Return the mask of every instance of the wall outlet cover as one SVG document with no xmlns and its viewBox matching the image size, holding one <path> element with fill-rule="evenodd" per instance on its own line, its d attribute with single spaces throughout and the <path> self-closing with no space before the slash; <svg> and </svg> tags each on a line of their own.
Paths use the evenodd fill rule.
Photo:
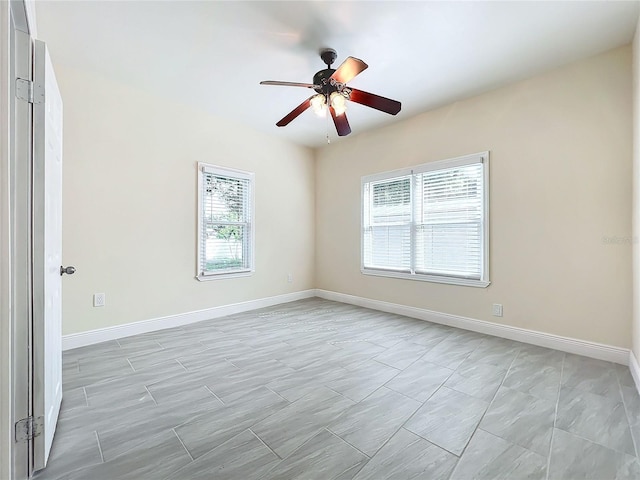
<svg viewBox="0 0 640 480">
<path fill-rule="evenodd" d="M 95 293 L 93 296 L 93 306 L 96 307 L 100 307 L 105 306 L 106 302 L 106 297 L 104 293 Z"/>
</svg>

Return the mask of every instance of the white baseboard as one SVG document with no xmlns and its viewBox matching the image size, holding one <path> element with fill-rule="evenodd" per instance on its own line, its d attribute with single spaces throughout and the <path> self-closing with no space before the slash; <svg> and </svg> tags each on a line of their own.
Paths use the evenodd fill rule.
<svg viewBox="0 0 640 480">
<path fill-rule="evenodd" d="M 632 350 L 629 353 L 629 365 L 630 371 L 635 383 L 637 389 L 640 394 L 640 365 Z"/>
<path fill-rule="evenodd" d="M 64 335 L 62 339 L 62 350 L 67 350 L 130 336 L 184 325 L 243 312 L 303 299 L 315 297 L 315 289 L 301 291 L 216 307 L 185 313 L 172 315 L 121 325 L 93 330 L 74 334 Z"/>
<path fill-rule="evenodd" d="M 142 321 L 63 336 L 63 350 L 67 350 L 143 333 L 151 332 L 271 306 L 317 296 L 325 299 L 396 314 L 531 344 L 554 349 L 629 366 L 637 386 L 640 391 L 640 366 L 630 350 L 622 348 L 515 327 L 449 314 L 319 289 L 312 289 L 201 310 L 151 319 Z"/>
<path fill-rule="evenodd" d="M 391 313 L 490 335 L 589 357 L 629 366 L 631 352 L 627 349 L 525 329 L 521 328 L 498 324 L 486 321 L 397 304 L 340 293 L 317 289 L 316 296 L 326 299 Z M 635 379 L 638 386 L 640 375 L 640 367 L 637 368 Z"/>
</svg>

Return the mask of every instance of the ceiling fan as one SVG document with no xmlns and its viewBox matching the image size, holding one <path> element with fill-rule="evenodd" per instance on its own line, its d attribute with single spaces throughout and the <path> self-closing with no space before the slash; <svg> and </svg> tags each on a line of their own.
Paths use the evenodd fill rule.
<svg viewBox="0 0 640 480">
<path fill-rule="evenodd" d="M 280 127 L 286 126 L 311 106 L 318 115 L 324 115 L 329 110 L 339 136 L 345 136 L 352 132 L 345 113 L 347 100 L 355 102 L 395 116 L 401 109 L 401 102 L 349 87 L 345 85 L 368 67 L 366 63 L 354 57 L 349 57 L 336 69 L 330 68 L 337 56 L 336 50 L 327 48 L 320 51 L 320 56 L 328 68 L 319 71 L 314 75 L 312 84 L 306 83 L 275 81 L 261 81 L 260 85 L 292 86 L 310 88 L 316 92 L 275 124 Z"/>
</svg>

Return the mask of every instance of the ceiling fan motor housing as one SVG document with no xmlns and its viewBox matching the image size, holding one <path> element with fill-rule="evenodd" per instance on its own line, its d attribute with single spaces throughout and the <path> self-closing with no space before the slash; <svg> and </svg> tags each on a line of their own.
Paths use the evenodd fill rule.
<svg viewBox="0 0 640 480">
<path fill-rule="evenodd" d="M 335 91 L 337 91 L 337 87 L 333 81 L 332 83 L 330 77 L 335 71 L 335 69 L 327 68 L 316 73 L 313 78 L 313 84 L 318 86 L 314 89 L 320 93 L 329 94 Z"/>
</svg>

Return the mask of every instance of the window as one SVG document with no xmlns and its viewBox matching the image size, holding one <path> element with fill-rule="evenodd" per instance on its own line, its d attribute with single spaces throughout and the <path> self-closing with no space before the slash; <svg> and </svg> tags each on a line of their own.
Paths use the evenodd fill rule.
<svg viewBox="0 0 640 480">
<path fill-rule="evenodd" d="M 199 195 L 198 206 L 198 280 L 205 280 L 235 276 L 250 275 L 254 270 L 253 254 L 254 250 L 253 201 L 254 175 L 250 173 L 199 163 L 198 174 Z"/>
<path fill-rule="evenodd" d="M 362 177 L 362 273 L 387 276 L 482 287 L 489 285 L 488 264 L 488 152 L 425 164 L 409 169 Z"/>
</svg>

